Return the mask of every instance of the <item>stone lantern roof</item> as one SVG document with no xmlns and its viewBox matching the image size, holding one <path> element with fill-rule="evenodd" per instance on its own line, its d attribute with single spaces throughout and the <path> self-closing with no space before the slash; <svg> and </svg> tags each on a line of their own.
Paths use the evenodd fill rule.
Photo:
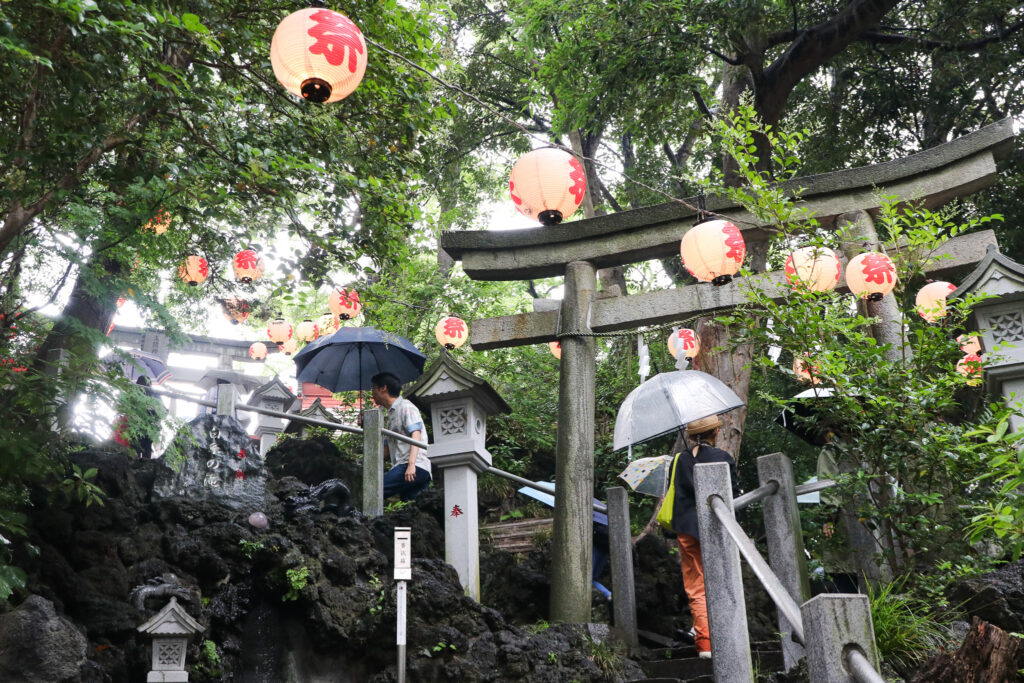
<svg viewBox="0 0 1024 683">
<path fill-rule="evenodd" d="M 280 379 L 276 374 L 273 379 L 255 389 L 248 402 L 248 405 L 255 406 L 259 405 L 261 401 L 266 401 L 281 402 L 284 406 L 284 411 L 289 412 L 295 403 L 299 400 L 295 393 L 290 390 Z"/>
<path fill-rule="evenodd" d="M 203 626 L 190 616 L 177 602 L 176 597 L 172 596 L 169 603 L 148 621 L 137 627 L 137 631 L 156 636 L 188 636 L 203 630 Z"/>
<path fill-rule="evenodd" d="M 1024 266 L 1000 253 L 995 245 L 990 245 L 984 257 L 953 293 L 949 294 L 950 298 L 960 298 L 972 293 L 984 293 L 1000 297 L 1002 303 L 1015 300 L 1024 299 Z"/>
<path fill-rule="evenodd" d="M 487 381 L 475 375 L 458 363 L 447 349 L 442 349 L 438 360 L 429 367 L 420 378 L 404 392 L 405 396 L 424 411 L 431 403 L 467 397 L 472 397 L 489 414 L 510 413 L 511 409 L 505 401 Z"/>
</svg>

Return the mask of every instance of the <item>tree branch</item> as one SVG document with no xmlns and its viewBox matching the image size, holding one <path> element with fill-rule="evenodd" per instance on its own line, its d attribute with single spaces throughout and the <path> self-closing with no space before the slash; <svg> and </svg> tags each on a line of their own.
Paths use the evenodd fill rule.
<svg viewBox="0 0 1024 683">
<path fill-rule="evenodd" d="M 864 31 L 857 40 L 878 44 L 909 44 L 921 48 L 965 52 L 975 52 L 993 43 L 1001 41 L 1018 31 L 1024 28 L 1024 18 L 990 35 L 975 40 L 959 43 L 953 43 L 946 41 L 927 39 L 922 37 L 872 31 Z"/>
</svg>

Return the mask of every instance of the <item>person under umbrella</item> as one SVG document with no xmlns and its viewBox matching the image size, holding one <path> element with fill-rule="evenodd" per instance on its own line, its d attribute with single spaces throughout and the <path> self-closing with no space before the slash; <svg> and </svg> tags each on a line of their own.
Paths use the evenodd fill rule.
<svg viewBox="0 0 1024 683">
<path fill-rule="evenodd" d="M 684 452 L 680 449 L 674 468 L 674 495 L 672 521 L 672 529 L 676 533 L 679 546 L 683 581 L 694 623 L 696 649 L 701 658 L 711 658 L 709 628 L 706 603 L 703 566 L 697 516 L 694 471 L 695 464 L 723 462 L 729 464 L 733 495 L 740 495 L 735 461 L 729 453 L 714 446 L 722 423 L 717 414 L 688 423 L 685 432 L 686 439 L 693 445 Z M 683 446 L 680 438 L 677 442 L 679 448 Z"/>
<path fill-rule="evenodd" d="M 398 495 L 404 502 L 416 498 L 431 482 L 431 467 L 425 449 L 399 440 L 384 433 L 384 457 L 391 456 L 392 468 L 383 476 L 383 498 Z M 418 441 L 424 441 L 424 426 L 418 407 L 400 395 L 401 385 L 397 377 L 390 373 L 378 373 L 371 378 L 371 393 L 374 402 L 385 409 L 385 429 L 403 434 Z"/>
</svg>

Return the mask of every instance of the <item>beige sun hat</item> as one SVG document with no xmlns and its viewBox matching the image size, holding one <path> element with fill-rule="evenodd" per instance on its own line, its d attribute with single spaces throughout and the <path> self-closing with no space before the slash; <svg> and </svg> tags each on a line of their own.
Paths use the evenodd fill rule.
<svg viewBox="0 0 1024 683">
<path fill-rule="evenodd" d="M 718 415 L 712 415 L 690 422 L 686 427 L 686 436 L 690 437 L 701 434 L 722 426 L 723 424 Z"/>
</svg>

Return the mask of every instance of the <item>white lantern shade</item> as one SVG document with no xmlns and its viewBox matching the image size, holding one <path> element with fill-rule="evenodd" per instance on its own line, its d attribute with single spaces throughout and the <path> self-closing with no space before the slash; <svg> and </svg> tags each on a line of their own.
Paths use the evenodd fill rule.
<svg viewBox="0 0 1024 683">
<path fill-rule="evenodd" d="M 435 336 L 438 342 L 448 350 L 453 350 L 458 348 L 463 345 L 468 338 L 468 325 L 458 317 L 448 316 L 438 322 L 435 328 Z"/>
<path fill-rule="evenodd" d="M 946 297 L 957 288 L 954 284 L 942 281 L 936 281 L 927 284 L 918 291 L 915 302 L 917 312 L 928 322 L 934 322 L 946 316 Z"/>
<path fill-rule="evenodd" d="M 206 280 L 209 274 L 209 267 L 206 258 L 193 254 L 188 256 L 185 260 L 179 267 L 179 275 L 183 281 L 192 286 L 197 286 Z"/>
<path fill-rule="evenodd" d="M 887 255 L 879 252 L 867 252 L 858 255 L 849 261 L 846 270 L 846 281 L 851 292 L 858 297 L 876 301 L 892 291 L 897 281 L 897 275 L 895 265 Z"/>
<path fill-rule="evenodd" d="M 235 255 L 233 262 L 234 271 L 236 279 L 244 283 L 249 284 L 261 278 L 264 271 L 264 266 L 262 258 L 257 252 L 251 249 L 247 249 L 239 252 Z"/>
<path fill-rule="evenodd" d="M 685 328 L 681 328 L 670 334 L 667 342 L 669 351 L 674 358 L 678 356 L 678 351 L 683 350 L 685 358 L 693 358 L 699 353 L 700 347 L 699 340 L 696 333 L 693 329 Z"/>
<path fill-rule="evenodd" d="M 549 343 L 549 349 L 553 356 L 557 359 L 561 358 L 561 343 L 557 341 L 553 341 Z"/>
<path fill-rule="evenodd" d="M 250 305 L 245 301 L 238 298 L 225 299 L 222 304 L 224 316 L 230 322 L 235 325 L 242 323 L 249 317 L 250 311 Z"/>
<path fill-rule="evenodd" d="M 834 289 L 840 279 L 841 269 L 840 260 L 834 251 L 828 247 L 808 246 L 794 250 L 788 255 L 784 268 L 784 272 L 787 280 L 794 288 L 801 286 L 813 291 L 823 292 Z"/>
<path fill-rule="evenodd" d="M 249 346 L 249 354 L 252 359 L 257 360 L 263 360 L 267 357 L 268 349 L 264 343 L 260 342 L 255 342 Z"/>
<path fill-rule="evenodd" d="M 296 352 L 298 349 L 298 341 L 294 338 L 290 338 L 284 342 L 279 345 L 279 350 L 286 355 L 289 356 Z"/>
<path fill-rule="evenodd" d="M 279 318 L 271 321 L 268 325 L 267 334 L 269 339 L 273 342 L 280 344 L 284 342 L 292 337 L 292 326 L 283 319 Z"/>
<path fill-rule="evenodd" d="M 802 381 L 814 384 L 818 384 L 822 381 L 818 374 L 820 369 L 815 365 L 811 363 L 804 357 L 798 356 L 794 358 L 793 369 L 794 374 Z"/>
<path fill-rule="evenodd" d="M 356 318 L 360 313 L 362 306 L 359 298 L 359 294 L 354 289 L 348 292 L 343 289 L 332 292 L 329 298 L 328 303 L 330 310 L 342 320 L 347 320 Z"/>
<path fill-rule="evenodd" d="M 965 334 L 957 337 L 957 341 L 960 345 L 960 349 L 967 355 L 977 355 L 981 353 L 982 349 L 980 341 L 976 335 L 969 335 Z"/>
<path fill-rule="evenodd" d="M 967 384 L 971 386 L 977 386 L 981 384 L 982 380 L 982 356 L 978 354 L 968 354 L 957 363 L 956 370 L 967 379 Z"/>
<path fill-rule="evenodd" d="M 557 224 L 574 213 L 582 202 L 586 187 L 586 175 L 581 163 L 569 153 L 555 148 L 541 148 L 530 152 L 521 157 L 513 167 L 510 180 L 510 195 L 518 211 L 527 217 L 547 225 Z"/>
<path fill-rule="evenodd" d="M 334 102 L 342 99 L 354 91 L 363 78 L 367 63 L 366 43 L 360 29 L 343 14 L 324 8 L 307 8 L 290 14 L 278 26 L 272 38 L 270 56 L 275 77 L 289 92 L 314 102 Z"/>
<path fill-rule="evenodd" d="M 339 317 L 330 312 L 328 312 L 319 317 L 317 325 L 320 330 L 321 335 L 327 335 L 336 332 L 340 326 L 340 321 Z"/>
<path fill-rule="evenodd" d="M 309 319 L 307 319 L 295 326 L 295 337 L 298 341 L 307 342 L 315 340 L 319 335 L 319 327 Z"/>
<path fill-rule="evenodd" d="M 713 220 L 701 223 L 689 229 L 683 237 L 680 247 L 682 261 L 689 273 L 698 280 L 719 285 L 729 282 L 739 270 L 745 257 L 745 243 L 738 227 L 730 221 L 722 220 Z"/>
</svg>

